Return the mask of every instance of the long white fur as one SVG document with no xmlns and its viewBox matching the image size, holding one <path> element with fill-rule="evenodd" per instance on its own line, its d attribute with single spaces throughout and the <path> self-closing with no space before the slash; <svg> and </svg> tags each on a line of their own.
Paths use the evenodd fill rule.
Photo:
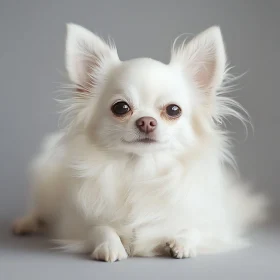
<svg viewBox="0 0 280 280">
<path fill-rule="evenodd" d="M 190 41 L 173 50 L 170 64 L 166 65 L 151 59 L 139 59 L 123 62 L 119 60 L 115 46 L 107 44 L 97 36 L 77 25 L 68 24 L 66 55 L 66 64 L 74 94 L 60 102 L 64 105 L 63 116 L 67 118 L 68 126 L 47 138 L 40 153 L 32 164 L 34 206 L 30 218 L 44 220 L 51 231 L 52 238 L 68 251 L 91 252 L 93 258 L 109 261 L 125 258 L 129 255 L 152 256 L 163 253 L 166 247 L 176 253 L 178 257 L 188 257 L 196 254 L 211 253 L 238 248 L 245 244 L 243 235 L 248 226 L 263 219 L 265 211 L 265 199 L 260 195 L 253 195 L 246 186 L 232 175 L 229 167 L 234 161 L 230 148 L 230 140 L 220 121 L 229 116 L 237 117 L 243 122 L 248 120 L 233 107 L 243 108 L 238 103 L 224 94 L 228 89 L 229 77 L 226 66 L 226 56 L 220 28 L 212 27 Z M 156 137 L 159 144 L 124 144 L 122 140 L 132 141 L 140 137 L 134 121 L 143 116 L 151 116 L 157 119 Z M 133 115 L 124 121 L 119 121 L 111 115 L 110 107 L 116 100 L 125 100 L 134 107 Z M 182 108 L 182 115 L 177 121 L 168 121 L 161 117 L 160 109 L 170 103 L 175 103 Z M 17 232 L 25 225 L 16 222 Z"/>
</svg>

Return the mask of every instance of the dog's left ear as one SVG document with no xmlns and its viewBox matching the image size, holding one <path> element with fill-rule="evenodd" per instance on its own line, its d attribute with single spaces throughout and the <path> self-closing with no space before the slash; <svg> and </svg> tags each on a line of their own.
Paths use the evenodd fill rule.
<svg viewBox="0 0 280 280">
<path fill-rule="evenodd" d="M 70 79 L 76 86 L 78 91 L 82 92 L 89 91 L 93 88 L 101 86 L 112 67 L 120 62 L 116 48 L 113 46 L 108 44 L 98 36 L 86 29 L 76 24 L 67 24 L 66 53 L 65 57 L 66 61 L 66 67 Z"/>
<path fill-rule="evenodd" d="M 187 44 L 180 47 L 176 50 L 173 50 L 170 64 L 179 66 L 183 72 L 191 78 L 202 92 L 210 97 L 214 95 L 217 89 L 221 85 L 224 75 L 226 64 L 226 54 L 220 28 L 215 26 L 204 31 L 193 39 Z"/>
</svg>

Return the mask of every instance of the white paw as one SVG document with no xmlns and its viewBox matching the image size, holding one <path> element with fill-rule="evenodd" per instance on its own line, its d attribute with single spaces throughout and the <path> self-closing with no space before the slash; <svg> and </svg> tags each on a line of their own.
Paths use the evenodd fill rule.
<svg viewBox="0 0 280 280">
<path fill-rule="evenodd" d="M 118 243 L 105 242 L 96 247 L 91 256 L 93 259 L 108 262 L 113 262 L 121 260 L 126 259 L 128 256 L 122 244 L 123 243 L 116 244 Z"/>
<path fill-rule="evenodd" d="M 166 245 L 169 250 L 171 256 L 178 259 L 194 257 L 196 256 L 196 246 L 192 246 L 192 244 L 189 244 L 189 245 L 182 239 L 175 239 L 167 242 Z"/>
</svg>

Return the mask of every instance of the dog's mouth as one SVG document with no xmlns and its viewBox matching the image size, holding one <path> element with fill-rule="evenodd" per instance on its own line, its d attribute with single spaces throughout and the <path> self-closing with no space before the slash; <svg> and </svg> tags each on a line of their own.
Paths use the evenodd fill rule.
<svg viewBox="0 0 280 280">
<path fill-rule="evenodd" d="M 122 141 L 128 144 L 138 144 L 136 143 L 145 144 L 153 144 L 158 142 L 157 140 L 150 138 L 147 137 L 145 138 L 138 139 L 131 141 L 124 140 Z"/>
</svg>

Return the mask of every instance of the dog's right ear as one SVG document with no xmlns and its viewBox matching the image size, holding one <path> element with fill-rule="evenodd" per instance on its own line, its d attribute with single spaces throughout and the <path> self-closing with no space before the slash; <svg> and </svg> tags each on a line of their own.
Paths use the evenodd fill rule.
<svg viewBox="0 0 280 280">
<path fill-rule="evenodd" d="M 120 62 L 115 46 L 109 45 L 99 37 L 88 30 L 78 25 L 72 24 L 67 24 L 66 53 L 66 67 L 70 80 L 75 83 L 78 90 L 79 91 L 89 92 L 92 88 L 99 86 L 104 80 L 106 76 L 112 67 Z"/>
</svg>

